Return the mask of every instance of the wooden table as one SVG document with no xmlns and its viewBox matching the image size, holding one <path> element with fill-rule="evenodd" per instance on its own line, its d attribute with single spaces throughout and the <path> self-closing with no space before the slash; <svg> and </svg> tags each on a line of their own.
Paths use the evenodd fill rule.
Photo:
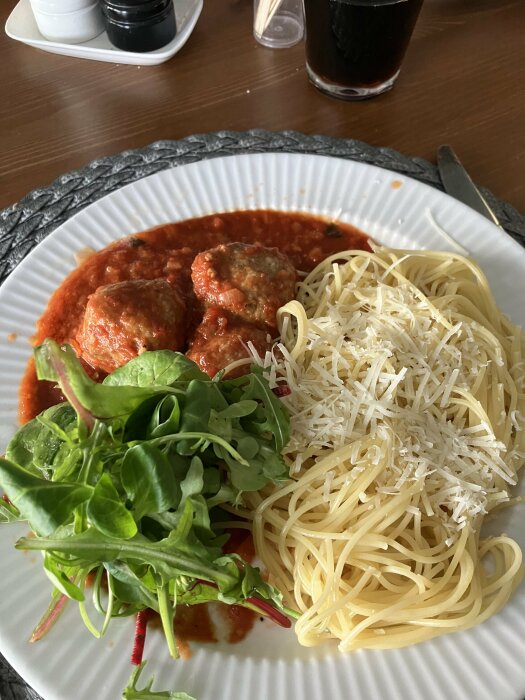
<svg viewBox="0 0 525 700">
<path fill-rule="evenodd" d="M 306 79 L 303 43 L 289 49 L 273 50 L 258 46 L 252 35 L 252 0 L 206 0 L 204 10 L 186 46 L 167 63 L 151 67 L 129 66 L 57 56 L 0 36 L 2 97 L 0 112 L 0 208 L 13 204 L 32 189 L 46 185 L 64 172 L 81 167 L 95 158 L 146 145 L 160 139 L 176 139 L 190 134 L 228 129 L 245 130 L 257 127 L 272 130 L 294 129 L 309 134 L 321 134 L 358 139 L 376 146 L 389 146 L 408 155 L 434 160 L 438 144 L 451 142 L 476 181 L 525 214 L 525 42 L 523 38 L 525 7 L 523 0 L 426 0 L 398 82 L 392 92 L 365 102 L 343 102 L 320 94 Z M 0 18 L 4 24 L 16 0 L 0 0 Z"/>
</svg>

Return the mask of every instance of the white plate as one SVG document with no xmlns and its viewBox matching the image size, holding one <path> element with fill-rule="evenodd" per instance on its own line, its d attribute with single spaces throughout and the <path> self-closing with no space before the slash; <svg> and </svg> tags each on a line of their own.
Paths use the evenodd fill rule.
<svg viewBox="0 0 525 700">
<path fill-rule="evenodd" d="M 0 424 L 7 433 L 14 431 L 19 381 L 30 353 L 28 340 L 50 294 L 75 265 L 73 254 L 89 245 L 99 249 L 114 239 L 165 222 L 239 208 L 273 208 L 333 216 L 356 225 L 384 244 L 402 247 L 447 248 L 447 244 L 431 222 L 431 218 L 468 248 L 486 271 L 500 305 L 516 321 L 525 325 L 525 250 L 487 220 L 442 193 L 399 174 L 358 163 L 320 156 L 281 154 L 257 154 L 214 159 L 164 171 L 122 188 L 81 211 L 35 248 L 0 289 Z M 191 661 L 169 661 L 160 632 L 149 634 L 144 651 L 158 688 L 182 689 L 201 700 L 472 700 L 516 700 L 525 696 L 525 589 L 523 585 L 503 611 L 475 629 L 442 637 L 403 650 L 358 652 L 341 656 L 331 644 L 312 649 L 299 648 L 292 633 L 261 622 L 241 645 L 198 645 Z M 3 525 L 1 541 L 0 650 L 27 681 L 47 700 L 117 700 L 129 676 L 133 621 L 114 621 L 106 638 L 96 641 L 85 629 L 73 605 L 46 638 L 31 646 L 26 641 L 47 603 L 50 586 L 41 569 L 39 556 L 17 552 L 11 546 L 25 528 Z M 519 506 L 508 511 L 500 525 L 525 547 L 525 522 Z M 8 342 L 8 333 L 18 333 L 16 342 Z"/>
<path fill-rule="evenodd" d="M 122 64 L 145 65 L 155 65 L 165 62 L 177 53 L 184 45 L 190 36 L 203 8 L 203 0 L 176 0 L 175 9 L 177 28 L 177 33 L 173 40 L 165 46 L 153 51 L 144 53 L 123 51 L 118 49 L 111 44 L 105 32 L 87 42 L 76 44 L 71 44 L 49 41 L 40 34 L 30 5 L 29 0 L 20 0 L 7 20 L 5 27 L 6 34 L 13 39 L 48 52 L 81 58 Z"/>
</svg>

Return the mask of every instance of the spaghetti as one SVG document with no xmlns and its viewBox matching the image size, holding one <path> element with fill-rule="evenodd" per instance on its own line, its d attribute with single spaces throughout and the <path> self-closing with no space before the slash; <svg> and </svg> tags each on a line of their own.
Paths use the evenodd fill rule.
<svg viewBox="0 0 525 700">
<path fill-rule="evenodd" d="M 302 612 L 295 629 L 300 643 L 310 646 L 329 638 L 339 640 L 340 650 L 400 647 L 479 623 L 503 607 L 523 575 L 520 546 L 508 536 L 484 537 L 479 532 L 487 513 L 509 501 L 509 491 L 525 458 L 525 382 L 524 333 L 499 311 L 482 271 L 470 260 L 452 253 L 379 249 L 373 252 L 354 251 L 326 259 L 299 284 L 298 298 L 280 309 L 281 342 L 262 361 L 274 386 L 286 381 L 293 392 L 283 399 L 291 414 L 291 440 L 285 451 L 292 479 L 284 488 L 250 497 L 256 550 L 269 570 L 272 582 L 283 591 L 286 603 Z"/>
</svg>

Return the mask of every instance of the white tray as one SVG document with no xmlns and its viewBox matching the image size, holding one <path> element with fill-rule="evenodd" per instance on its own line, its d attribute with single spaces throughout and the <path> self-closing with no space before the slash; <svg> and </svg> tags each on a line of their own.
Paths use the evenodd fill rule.
<svg viewBox="0 0 525 700">
<path fill-rule="evenodd" d="M 49 41 L 40 34 L 31 8 L 29 0 L 20 0 L 7 20 L 5 27 L 6 34 L 13 39 L 48 52 L 81 58 L 122 64 L 145 65 L 154 65 L 162 63 L 168 60 L 182 48 L 190 36 L 203 8 L 203 0 L 177 0 L 175 7 L 177 33 L 173 40 L 165 46 L 154 51 L 141 53 L 123 51 L 116 48 L 111 44 L 105 32 L 87 42 L 76 44 L 71 44 Z"/>
</svg>

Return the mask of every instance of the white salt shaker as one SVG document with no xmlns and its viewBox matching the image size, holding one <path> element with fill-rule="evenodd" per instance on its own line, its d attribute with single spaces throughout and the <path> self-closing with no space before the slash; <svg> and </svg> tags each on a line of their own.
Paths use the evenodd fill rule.
<svg viewBox="0 0 525 700">
<path fill-rule="evenodd" d="M 253 31 L 255 39 L 262 45 L 272 48 L 285 48 L 295 45 L 302 39 L 304 31 L 303 0 L 254 0 L 254 20 Z"/>
<path fill-rule="evenodd" d="M 98 0 L 30 0 L 31 7 L 40 33 L 46 38 L 51 41 L 63 43 L 81 43 L 89 40 L 104 32 L 104 23 Z"/>
</svg>

